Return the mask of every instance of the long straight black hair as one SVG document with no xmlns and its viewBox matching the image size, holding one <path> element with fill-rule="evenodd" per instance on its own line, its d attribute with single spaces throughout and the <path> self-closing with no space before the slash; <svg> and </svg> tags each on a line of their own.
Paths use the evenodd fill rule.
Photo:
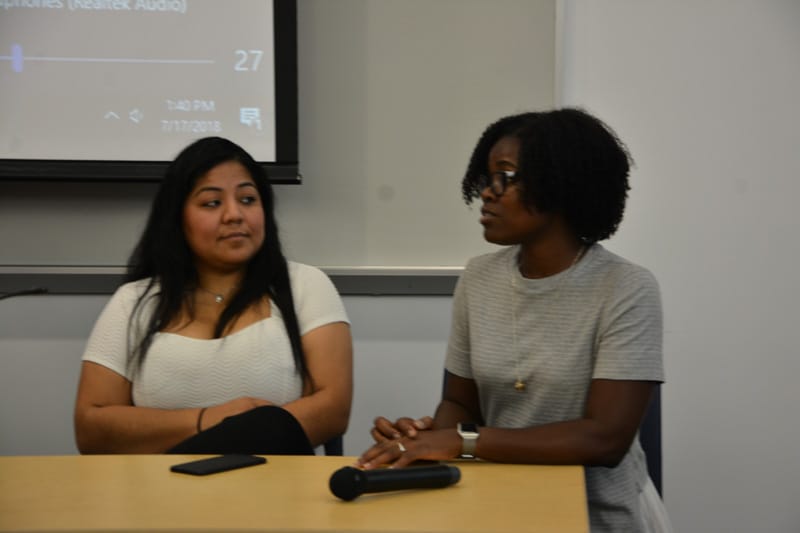
<svg viewBox="0 0 800 533">
<path fill-rule="evenodd" d="M 292 295 L 287 264 L 279 241 L 277 224 L 274 215 L 274 195 L 265 171 L 244 149 L 229 140 L 218 137 L 208 137 L 199 140 L 185 148 L 169 166 L 154 199 L 145 229 L 128 262 L 126 282 L 149 279 L 147 287 L 137 301 L 129 322 L 129 348 L 138 369 L 144 359 L 156 332 L 160 331 L 174 319 L 184 305 L 192 312 L 190 296 L 199 282 L 192 252 L 186 240 L 183 229 L 183 212 L 185 203 L 199 178 L 221 163 L 236 161 L 245 167 L 253 180 L 259 193 L 264 214 L 265 232 L 264 243 L 248 263 L 242 283 L 222 312 L 214 330 L 214 337 L 219 338 L 229 324 L 252 304 L 266 295 L 279 307 L 287 330 L 297 371 L 304 378 L 308 377 Z M 153 312 L 143 324 L 138 320 L 149 299 L 153 299 Z M 141 323 L 141 328 L 133 327 Z"/>
</svg>

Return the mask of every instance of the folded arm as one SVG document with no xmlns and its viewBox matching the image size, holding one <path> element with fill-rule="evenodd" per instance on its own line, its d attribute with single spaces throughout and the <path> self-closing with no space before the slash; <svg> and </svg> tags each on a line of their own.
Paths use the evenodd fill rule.
<svg viewBox="0 0 800 533">
<path fill-rule="evenodd" d="M 226 418 L 272 403 L 262 398 L 242 397 L 217 405 L 207 406 L 200 421 L 200 408 L 164 409 L 133 406 L 132 385 L 128 379 L 101 365 L 91 362 L 83 362 L 76 403 L 74 421 L 77 446 L 81 453 L 163 453 L 198 432 L 198 421 L 200 431 L 210 428 Z M 348 422 L 352 396 L 352 344 L 348 323 L 333 323 L 315 329 L 301 337 L 310 375 L 306 396 L 282 406 L 298 420 L 312 444 L 316 446 L 345 431 Z"/>
<path fill-rule="evenodd" d="M 132 385 L 129 380 L 104 366 L 91 362 L 83 362 L 76 403 L 74 421 L 77 446 L 81 453 L 163 453 L 187 438 L 198 432 L 198 422 L 202 422 L 200 429 L 206 429 L 230 416 L 270 403 L 263 399 L 247 397 L 238 398 L 224 404 L 208 407 L 200 420 L 200 408 L 173 409 L 162 409 L 133 406 Z"/>
<path fill-rule="evenodd" d="M 592 380 L 584 416 L 578 419 L 547 424 L 535 427 L 520 429 L 482 428 L 476 450 L 480 458 L 501 462 L 553 464 L 577 464 L 612 467 L 617 465 L 625 456 L 636 434 L 656 383 L 646 381 L 598 380 Z"/>
<path fill-rule="evenodd" d="M 349 324 L 342 322 L 335 322 L 316 328 L 302 336 L 302 343 L 309 375 L 309 379 L 304 396 L 282 406 L 299 421 L 312 445 L 317 446 L 336 436 L 344 433 L 348 425 L 352 399 L 352 342 Z"/>
<path fill-rule="evenodd" d="M 560 464 L 577 464 L 613 467 L 621 461 L 633 441 L 647 407 L 656 382 L 596 379 L 591 383 L 584 413 L 582 418 L 519 429 L 481 427 L 475 454 L 485 460 L 513 463 Z M 368 469 L 387 462 L 399 467 L 419 459 L 443 460 L 457 457 L 460 453 L 461 439 L 455 430 L 456 423 L 462 421 L 481 421 L 476 416 L 477 412 L 464 406 L 477 405 L 477 392 L 472 381 L 450 375 L 445 393 L 430 431 L 420 431 L 413 437 L 406 435 L 401 440 L 406 451 L 401 453 L 395 441 L 387 440 L 378 443 L 362 455 L 359 462 Z"/>
</svg>

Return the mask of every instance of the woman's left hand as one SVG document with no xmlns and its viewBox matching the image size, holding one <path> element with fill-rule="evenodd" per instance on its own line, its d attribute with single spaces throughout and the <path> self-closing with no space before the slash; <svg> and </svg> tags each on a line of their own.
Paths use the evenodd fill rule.
<svg viewBox="0 0 800 533">
<path fill-rule="evenodd" d="M 357 461 L 356 466 L 365 469 L 373 469 L 387 464 L 390 468 L 398 468 L 403 467 L 417 460 L 448 460 L 459 456 L 461 449 L 461 438 L 453 427 L 449 429 L 419 431 L 415 438 L 407 438 L 384 440 L 375 444 L 361 455 Z"/>
<path fill-rule="evenodd" d="M 374 421 L 374 425 L 370 432 L 371 435 L 376 442 L 381 442 L 385 440 L 399 439 L 404 436 L 411 438 L 415 438 L 419 431 L 431 430 L 433 424 L 433 420 L 430 416 L 426 416 L 419 419 L 413 419 L 409 417 L 403 417 L 397 420 L 393 423 L 384 417 L 377 417 Z"/>
</svg>

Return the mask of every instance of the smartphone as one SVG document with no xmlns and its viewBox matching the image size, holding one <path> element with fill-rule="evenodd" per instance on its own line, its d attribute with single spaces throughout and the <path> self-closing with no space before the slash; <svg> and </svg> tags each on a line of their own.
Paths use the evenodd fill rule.
<svg viewBox="0 0 800 533">
<path fill-rule="evenodd" d="M 206 475 L 266 463 L 266 458 L 251 455 L 233 454 L 229 454 L 210 458 L 198 460 L 171 466 L 170 470 L 174 472 L 196 475 Z"/>
</svg>

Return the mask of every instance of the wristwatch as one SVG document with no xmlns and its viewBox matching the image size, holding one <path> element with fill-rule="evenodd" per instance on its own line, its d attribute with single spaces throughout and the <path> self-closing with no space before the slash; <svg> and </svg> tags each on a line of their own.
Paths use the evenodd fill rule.
<svg viewBox="0 0 800 533">
<path fill-rule="evenodd" d="M 462 446 L 461 453 L 459 457 L 463 459 L 474 459 L 476 446 L 479 433 L 477 424 L 473 423 L 457 423 L 457 432 L 462 438 Z"/>
</svg>

